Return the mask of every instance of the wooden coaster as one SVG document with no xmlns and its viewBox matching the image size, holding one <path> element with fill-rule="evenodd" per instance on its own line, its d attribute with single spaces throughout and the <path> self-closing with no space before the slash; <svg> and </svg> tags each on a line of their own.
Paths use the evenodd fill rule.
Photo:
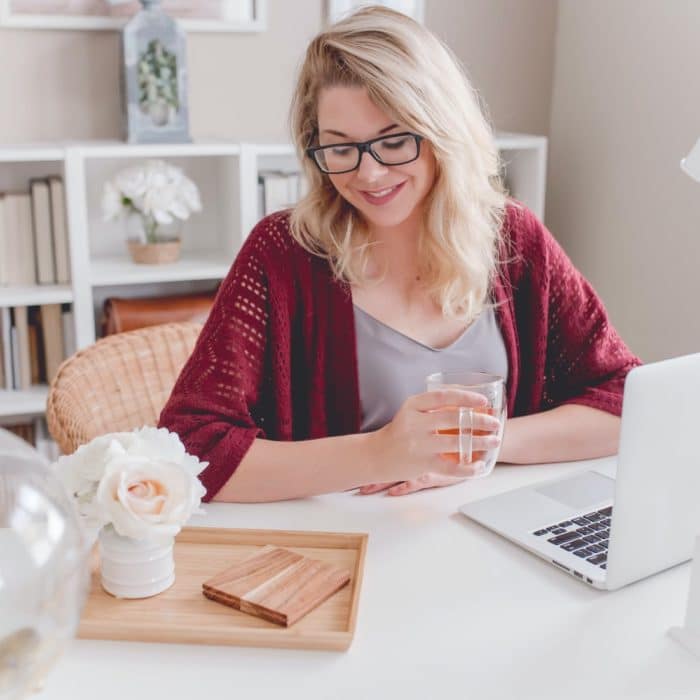
<svg viewBox="0 0 700 700">
<path fill-rule="evenodd" d="M 348 571 L 318 560 L 310 558 L 289 550 L 268 544 L 252 556 L 226 569 L 203 583 L 203 594 L 209 599 L 287 627 L 293 624 L 349 582 L 351 576 Z"/>
</svg>

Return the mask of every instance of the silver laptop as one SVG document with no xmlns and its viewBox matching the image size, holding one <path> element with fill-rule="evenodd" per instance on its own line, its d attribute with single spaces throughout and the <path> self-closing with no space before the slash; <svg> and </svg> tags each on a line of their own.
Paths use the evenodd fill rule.
<svg viewBox="0 0 700 700">
<path fill-rule="evenodd" d="M 463 505 L 459 510 L 466 516 L 507 538 L 589 585 L 600 589 L 613 590 L 683 562 L 691 558 L 695 536 L 700 534 L 700 353 L 649 364 L 633 369 L 625 381 L 620 441 L 615 479 L 601 470 L 588 471 L 564 478 L 536 484 Z"/>
</svg>

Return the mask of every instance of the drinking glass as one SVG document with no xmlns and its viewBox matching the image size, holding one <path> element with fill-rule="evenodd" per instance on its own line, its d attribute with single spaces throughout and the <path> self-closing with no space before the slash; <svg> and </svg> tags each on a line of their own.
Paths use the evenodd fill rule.
<svg viewBox="0 0 700 700">
<path fill-rule="evenodd" d="M 491 474 L 497 461 L 501 443 L 487 450 L 473 450 L 473 438 L 489 435 L 497 435 L 502 440 L 507 411 L 505 401 L 505 385 L 503 377 L 483 372 L 467 370 L 455 370 L 430 374 L 426 379 L 427 391 L 456 388 L 481 394 L 488 399 L 487 405 L 473 408 L 449 406 L 436 410 L 449 410 L 455 413 L 455 427 L 438 431 L 443 434 L 456 434 L 460 436 L 458 453 L 445 453 L 446 458 L 463 466 L 482 461 L 484 466 L 474 471 L 465 478 L 480 478 Z M 499 420 L 499 427 L 497 432 L 474 428 L 474 414 L 489 414 Z"/>
</svg>

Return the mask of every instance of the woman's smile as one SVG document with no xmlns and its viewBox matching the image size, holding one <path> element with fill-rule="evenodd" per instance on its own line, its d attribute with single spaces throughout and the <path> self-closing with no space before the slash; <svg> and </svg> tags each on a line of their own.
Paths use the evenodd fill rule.
<svg viewBox="0 0 700 700">
<path fill-rule="evenodd" d="M 393 200 L 398 193 L 399 193 L 406 181 L 404 180 L 403 182 L 380 189 L 370 190 L 360 189 L 358 190 L 367 202 L 376 206 L 386 204 Z"/>
</svg>

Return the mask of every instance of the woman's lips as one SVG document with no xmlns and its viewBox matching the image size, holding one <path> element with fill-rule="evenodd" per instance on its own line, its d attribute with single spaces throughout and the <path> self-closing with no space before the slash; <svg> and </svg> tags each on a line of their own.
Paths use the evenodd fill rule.
<svg viewBox="0 0 700 700">
<path fill-rule="evenodd" d="M 370 191 L 359 190 L 360 193 L 367 202 L 374 205 L 382 205 L 391 201 L 398 193 L 402 188 L 405 183 L 405 181 L 396 185 L 376 190 Z"/>
</svg>

